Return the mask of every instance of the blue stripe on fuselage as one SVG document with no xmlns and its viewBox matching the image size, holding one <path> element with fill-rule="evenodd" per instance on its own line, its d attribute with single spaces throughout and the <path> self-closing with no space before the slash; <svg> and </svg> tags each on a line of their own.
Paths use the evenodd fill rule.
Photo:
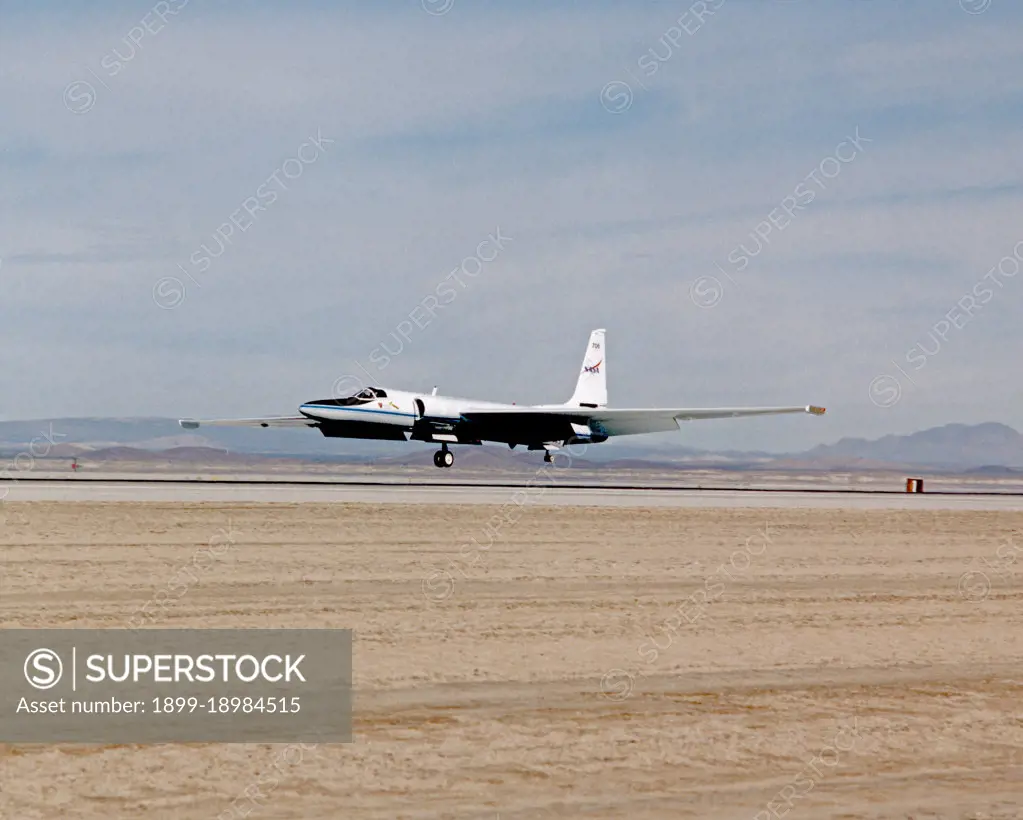
<svg viewBox="0 0 1023 820">
<path fill-rule="evenodd" d="M 405 417 L 413 419 L 416 417 L 414 413 L 403 411 L 386 410 L 381 408 L 347 407 L 332 405 L 328 405 L 304 404 L 299 408 L 300 410 L 311 409 L 338 411 L 345 413 L 359 412 L 377 415 L 388 415 Z M 445 421 L 458 422 L 463 419 L 459 418 L 438 418 L 439 421 Z M 329 417 L 326 420 L 337 420 Z M 324 417 L 317 416 L 319 419 Z"/>
<path fill-rule="evenodd" d="M 365 413 L 395 415 L 401 416 L 414 417 L 415 414 L 410 412 L 368 408 L 352 407 L 346 407 L 333 405 L 327 406 L 328 405 L 305 404 L 300 407 L 301 410 L 308 408 L 323 410 L 338 411 L 346 413 L 359 412 Z"/>
</svg>

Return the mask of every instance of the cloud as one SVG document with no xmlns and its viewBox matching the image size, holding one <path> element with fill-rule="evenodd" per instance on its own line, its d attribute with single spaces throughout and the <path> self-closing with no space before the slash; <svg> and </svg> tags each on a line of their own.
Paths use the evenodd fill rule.
<svg viewBox="0 0 1023 820">
<path fill-rule="evenodd" d="M 149 9 L 115 3 L 101 12 L 20 10 L 0 34 L 6 69 L 0 80 L 0 258 L 1 361 L 10 381 L 4 416 L 228 414 L 291 411 L 359 362 L 497 226 L 515 240 L 381 373 L 384 383 L 515 401 L 557 401 L 568 395 L 588 329 L 608 326 L 610 398 L 620 405 L 819 402 L 830 407 L 825 420 L 770 420 L 686 429 L 710 446 L 795 448 L 840 435 L 875 435 L 954 420 L 1023 422 L 1023 407 L 1002 376 L 1014 353 L 1005 341 L 1021 293 L 1009 286 L 928 365 L 924 382 L 891 409 L 871 404 L 867 387 L 1023 236 L 1017 221 L 1023 177 L 1018 147 L 1022 13 L 998 3 L 981 15 L 917 4 L 816 6 L 729 0 L 693 34 L 662 39 L 686 9 L 601 2 L 578 8 L 457 3 L 445 15 L 429 15 L 414 1 L 352 12 L 319 3 L 249 4 L 244 15 L 227 6 L 190 3 L 132 49 L 129 35 Z M 730 283 L 715 268 L 856 128 L 873 141 Z M 318 131 L 333 142 L 199 275 L 188 260 Z M 721 303 L 703 310 L 689 298 L 693 280 L 710 274 L 726 286 Z M 630 83 L 633 104 L 618 115 L 601 107 L 600 90 L 612 80 Z M 185 299 L 171 311 L 154 304 L 154 287 L 169 276 L 181 281 Z M 92 84 L 96 102 L 84 113 L 69 112 L 63 95 L 78 80 Z M 112 77 L 103 63 L 114 51 L 131 56 Z M 652 51 L 664 57 L 650 76 L 639 61 Z"/>
</svg>

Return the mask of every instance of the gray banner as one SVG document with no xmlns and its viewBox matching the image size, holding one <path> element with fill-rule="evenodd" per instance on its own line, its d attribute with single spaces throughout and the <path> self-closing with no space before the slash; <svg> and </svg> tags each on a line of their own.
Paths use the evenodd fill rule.
<svg viewBox="0 0 1023 820">
<path fill-rule="evenodd" d="M 352 741 L 352 631 L 331 629 L 145 630 L 106 629 L 0 629 L 0 742 L 147 743 L 180 742 L 266 742 L 339 743 Z"/>
</svg>

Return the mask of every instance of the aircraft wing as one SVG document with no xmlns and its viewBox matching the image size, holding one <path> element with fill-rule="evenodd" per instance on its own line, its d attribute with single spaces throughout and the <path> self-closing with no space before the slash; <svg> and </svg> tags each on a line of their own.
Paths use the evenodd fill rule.
<svg viewBox="0 0 1023 820">
<path fill-rule="evenodd" d="M 732 418 L 797 413 L 824 414 L 824 408 L 812 406 L 793 407 L 700 408 L 598 410 L 594 410 L 591 418 L 607 435 L 613 436 L 677 430 L 680 422 L 694 420 Z"/>
<path fill-rule="evenodd" d="M 534 407 L 468 410 L 461 415 L 466 419 L 491 429 L 504 428 L 512 433 L 525 437 L 535 434 L 544 439 L 551 437 L 551 431 L 565 422 L 588 425 L 593 431 L 609 436 L 615 436 L 672 431 L 678 428 L 682 421 L 796 413 L 824 414 L 824 407 L 811 406 L 767 407 L 684 408 L 618 409 L 557 406 L 538 408 Z"/>
<path fill-rule="evenodd" d="M 178 421 L 181 427 L 187 429 L 195 429 L 201 426 L 222 426 L 295 428 L 316 426 L 320 423 L 318 420 L 309 418 L 305 416 L 292 416 L 288 417 L 276 417 L 241 419 L 213 419 L 205 420 L 183 419 Z"/>
</svg>

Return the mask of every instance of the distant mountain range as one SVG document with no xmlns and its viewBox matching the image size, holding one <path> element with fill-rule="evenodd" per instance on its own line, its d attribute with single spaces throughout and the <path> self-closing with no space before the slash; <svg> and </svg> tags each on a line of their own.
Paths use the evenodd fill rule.
<svg viewBox="0 0 1023 820">
<path fill-rule="evenodd" d="M 949 424 L 902 436 L 890 435 L 874 440 L 858 438 L 844 438 L 831 445 L 820 445 L 801 454 L 799 458 L 822 464 L 854 464 L 856 459 L 901 464 L 942 467 L 977 468 L 994 466 L 1023 467 L 1023 435 L 1007 425 L 989 422 L 975 425 Z"/>
<path fill-rule="evenodd" d="M 366 462 L 416 465 L 430 462 L 432 448 L 426 445 L 411 448 L 395 443 L 324 438 L 308 430 L 269 430 L 238 428 L 216 428 L 197 434 L 183 431 L 172 418 L 68 418 L 62 419 L 0 422 L 0 454 L 9 459 L 24 451 L 38 458 L 76 458 L 97 461 L 169 462 L 202 461 L 229 464 L 252 464 L 268 457 L 327 462 Z M 1007 425 L 990 422 L 976 425 L 950 424 L 905 435 L 889 435 L 878 439 L 846 438 L 799 453 L 779 454 L 733 451 L 708 451 L 679 446 L 666 447 L 619 442 L 612 448 L 590 448 L 584 458 L 590 466 L 605 464 L 638 469 L 648 465 L 672 468 L 856 471 L 915 468 L 976 473 L 1004 474 L 1023 469 L 1023 435 Z M 511 466 L 532 455 L 500 447 L 465 448 L 463 458 Z"/>
</svg>

